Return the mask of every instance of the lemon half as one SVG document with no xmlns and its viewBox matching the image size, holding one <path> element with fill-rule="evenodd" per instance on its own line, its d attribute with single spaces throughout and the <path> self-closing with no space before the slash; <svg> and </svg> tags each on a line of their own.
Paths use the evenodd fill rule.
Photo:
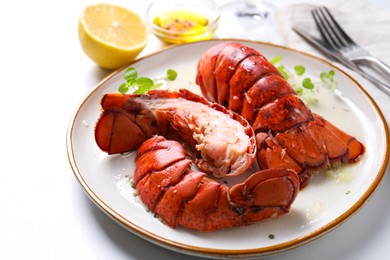
<svg viewBox="0 0 390 260">
<path fill-rule="evenodd" d="M 109 4 L 98 4 L 86 7 L 80 16 L 78 29 L 79 39 L 83 50 L 95 63 L 104 68 L 111 69 L 115 69 L 125 65 L 134 60 L 139 53 L 144 49 L 148 41 L 149 30 L 145 21 L 137 14 L 125 8 Z"/>
</svg>

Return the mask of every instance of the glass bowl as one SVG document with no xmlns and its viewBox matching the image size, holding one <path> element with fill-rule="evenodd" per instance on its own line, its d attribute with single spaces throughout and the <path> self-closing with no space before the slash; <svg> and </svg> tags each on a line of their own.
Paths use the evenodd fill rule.
<svg viewBox="0 0 390 260">
<path fill-rule="evenodd" d="M 220 12 L 216 3 L 212 0 L 156 0 L 148 7 L 146 16 L 152 32 L 163 41 L 172 44 L 177 44 L 205 40 L 209 39 L 212 37 L 218 26 L 220 16 Z"/>
</svg>

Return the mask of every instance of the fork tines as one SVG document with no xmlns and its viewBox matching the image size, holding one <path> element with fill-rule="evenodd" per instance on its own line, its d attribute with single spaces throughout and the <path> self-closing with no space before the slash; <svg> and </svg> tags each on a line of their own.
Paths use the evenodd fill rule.
<svg viewBox="0 0 390 260">
<path fill-rule="evenodd" d="M 346 48 L 347 47 L 355 44 L 353 40 L 349 37 L 337 22 L 326 7 L 321 7 L 311 10 L 312 15 L 319 30 L 322 36 L 330 46 L 334 49 Z"/>
</svg>

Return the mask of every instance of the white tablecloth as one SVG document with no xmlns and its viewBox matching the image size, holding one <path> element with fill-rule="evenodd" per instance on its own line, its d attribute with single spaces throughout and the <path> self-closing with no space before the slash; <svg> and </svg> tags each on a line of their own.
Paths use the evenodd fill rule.
<svg viewBox="0 0 390 260">
<path fill-rule="evenodd" d="M 83 7 L 96 2 L 91 0 L 73 1 L 39 1 L 8 1 L 1 4 L 0 19 L 2 39 L 0 43 L 1 96 L 0 107 L 1 114 L 0 141 L 1 154 L 0 201 L 0 259 L 158 259 L 162 260 L 183 259 L 184 255 L 154 245 L 127 231 L 109 218 L 89 200 L 74 176 L 68 161 L 66 150 L 66 134 L 70 118 L 81 101 L 110 71 L 101 69 L 91 62 L 83 53 L 78 41 L 77 31 L 78 17 Z M 390 203 L 390 177 L 387 173 L 377 192 L 357 214 L 334 231 L 306 245 L 263 259 L 390 259 Z M 117 3 L 144 14 L 148 1 L 127 0 L 107 1 Z M 388 109 L 389 99 L 373 88 L 368 89 L 383 109 Z M 163 46 L 153 38 L 143 54 L 151 52 Z M 389 3 L 384 0 L 371 0 L 372 3 L 390 10 Z M 274 1 L 279 5 L 298 1 Z M 187 255 L 185 259 L 199 259 Z"/>
</svg>

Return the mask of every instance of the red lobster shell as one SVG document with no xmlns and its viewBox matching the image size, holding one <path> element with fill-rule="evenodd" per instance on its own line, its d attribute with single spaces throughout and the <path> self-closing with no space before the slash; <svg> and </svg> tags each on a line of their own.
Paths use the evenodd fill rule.
<svg viewBox="0 0 390 260">
<path fill-rule="evenodd" d="M 357 161 L 365 152 L 364 145 L 355 138 L 344 132 L 320 116 L 312 112 L 299 98 L 293 89 L 280 73 L 266 58 L 253 48 L 235 42 L 226 42 L 214 46 L 204 53 L 198 63 L 198 69 L 196 80 L 201 89 L 204 96 L 209 100 L 223 105 L 227 108 L 238 113 L 248 120 L 255 131 L 258 149 L 257 158 L 260 169 L 277 168 L 285 168 L 292 169 L 299 174 L 302 187 L 308 182 L 312 174 L 323 171 L 331 166 L 336 166 L 342 163 L 349 163 Z"/>
<path fill-rule="evenodd" d="M 142 144 L 137 153 L 136 160 L 136 169 L 134 175 L 134 184 L 141 199 L 150 210 L 158 215 L 168 226 L 175 228 L 179 225 L 199 231 L 210 231 L 237 226 L 245 225 L 270 218 L 279 216 L 288 212 L 299 190 L 299 179 L 294 171 L 283 169 L 264 170 L 253 174 L 242 183 L 236 185 L 229 189 L 226 185 L 217 182 L 207 177 L 205 173 L 191 171 L 189 167 L 191 160 L 186 159 L 185 152 L 182 146 L 177 141 L 169 141 L 161 136 L 154 136 Z"/>
<path fill-rule="evenodd" d="M 95 136 L 96 142 L 101 149 L 109 153 L 124 153 L 135 149 L 153 135 L 157 134 L 185 141 L 195 154 L 197 166 L 202 170 L 219 178 L 229 175 L 236 175 L 244 172 L 253 162 L 256 152 L 256 146 L 254 133 L 247 121 L 237 114 L 227 110 L 219 104 L 212 104 L 205 99 L 185 89 L 178 92 L 169 92 L 165 90 L 154 90 L 145 95 L 125 94 L 114 93 L 105 95 L 101 102 L 103 112 L 95 128 Z"/>
<path fill-rule="evenodd" d="M 190 169 L 191 160 L 186 158 L 186 151 L 179 142 L 165 139 L 162 135 L 181 141 L 185 140 L 186 145 L 195 149 L 195 162 L 199 168 L 218 177 L 243 173 L 253 162 L 256 150 L 255 135 L 247 121 L 237 114 L 227 110 L 219 104 L 212 104 L 205 99 L 186 90 L 178 92 L 170 92 L 162 90 L 154 90 L 145 95 L 119 94 L 106 94 L 101 101 L 103 112 L 97 123 L 95 130 L 95 139 L 101 149 L 109 153 L 122 153 L 138 148 L 136 159 L 136 167 L 133 178 L 136 189 L 141 199 L 149 209 L 157 214 L 169 226 L 175 229 L 178 225 L 201 231 L 210 231 L 248 224 L 288 213 L 299 189 L 299 179 L 294 171 L 283 169 L 274 169 L 257 172 L 249 176 L 245 181 L 230 188 L 208 177 L 205 172 L 195 172 Z"/>
</svg>

